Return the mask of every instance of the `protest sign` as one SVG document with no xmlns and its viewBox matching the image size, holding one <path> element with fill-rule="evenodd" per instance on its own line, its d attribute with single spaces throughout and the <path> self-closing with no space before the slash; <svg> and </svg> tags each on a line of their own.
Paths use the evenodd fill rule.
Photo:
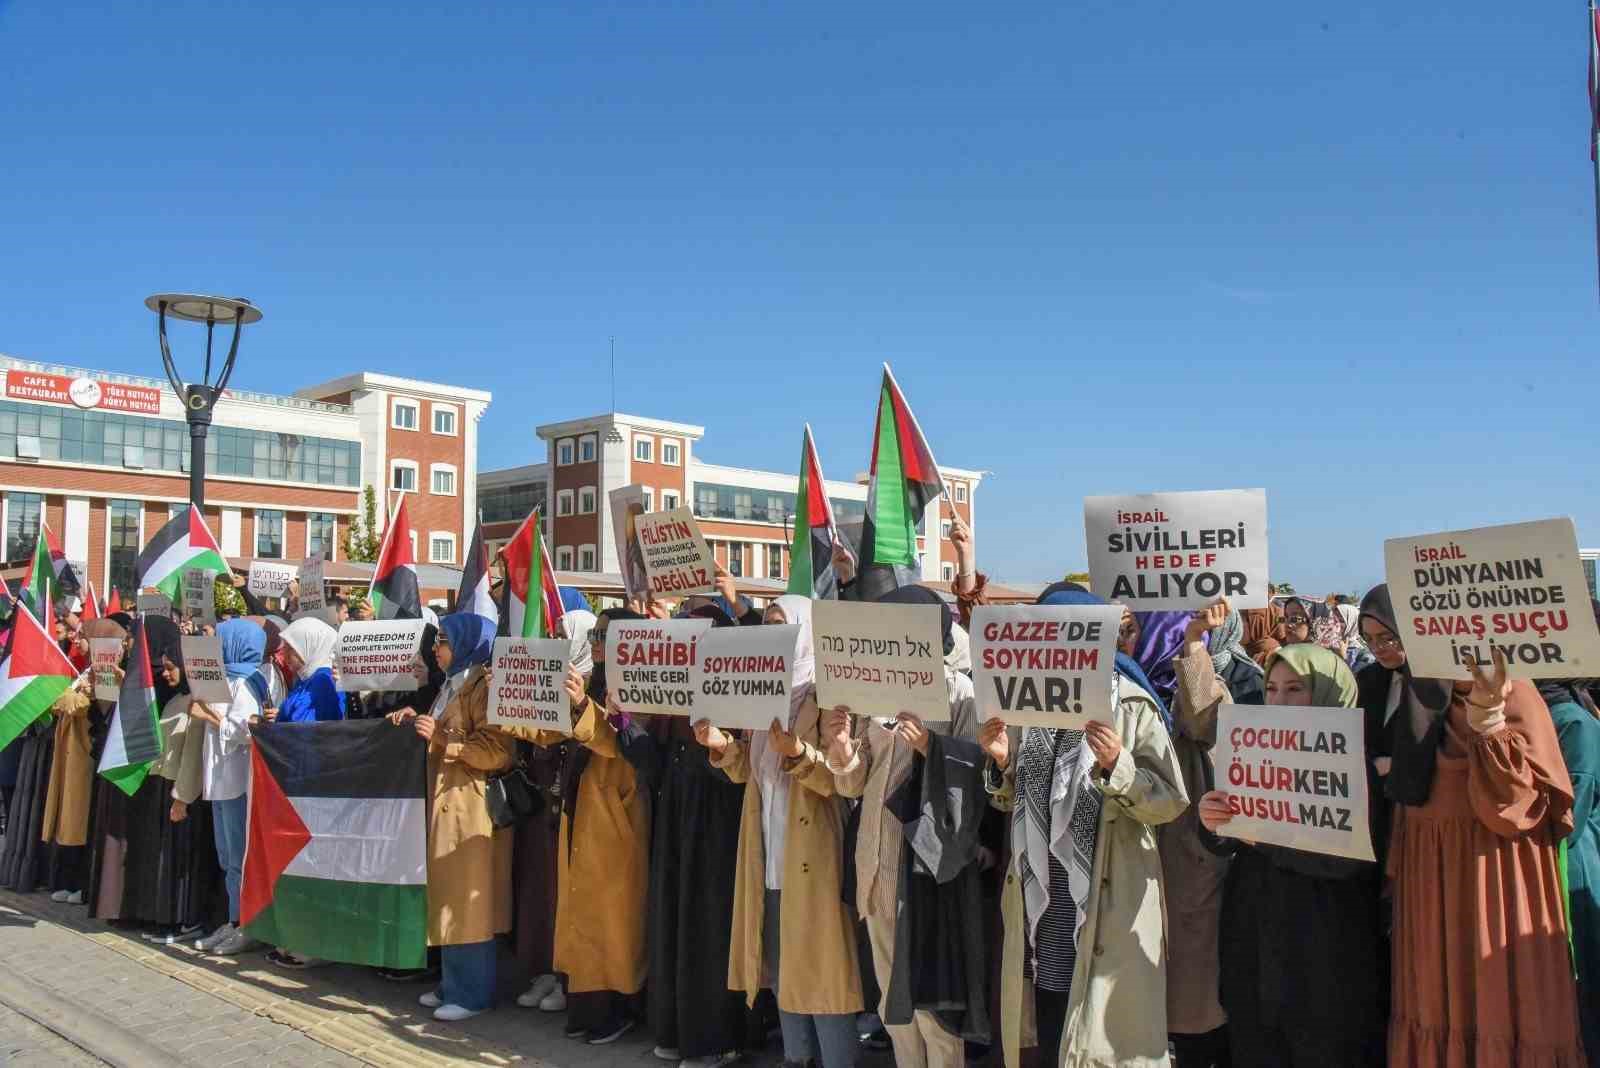
<svg viewBox="0 0 1600 1068">
<path fill-rule="evenodd" d="M 1087 497 L 1085 501 L 1085 527 L 1092 588 L 1103 597 L 1138 611 L 1202 609 L 1224 596 L 1235 610 L 1267 608 L 1268 556 L 1266 495 L 1263 489 Z"/>
<path fill-rule="evenodd" d="M 181 581 L 182 613 L 184 617 L 203 623 L 216 623 L 214 592 L 215 573 L 203 569 L 191 568 L 182 572 Z"/>
<path fill-rule="evenodd" d="M 673 594 L 707 594 L 715 592 L 715 561 L 689 507 L 683 506 L 663 512 L 642 514 L 636 521 L 638 540 L 649 582 L 650 592 L 658 597 Z"/>
<path fill-rule="evenodd" d="M 95 700 L 117 701 L 120 694 L 120 683 L 115 670 L 120 666 L 123 654 L 124 639 L 115 637 L 89 638 L 91 668 Z"/>
<path fill-rule="evenodd" d="M 571 644 L 565 639 L 528 639 L 503 637 L 495 639 L 487 717 L 490 725 L 521 726 L 570 734 L 572 730 L 571 706 L 563 686 Z"/>
<path fill-rule="evenodd" d="M 793 664 L 800 630 L 798 624 L 749 627 L 727 627 L 709 630 L 699 639 L 699 668 L 697 672 L 694 719 L 709 719 L 715 726 L 766 731 L 774 720 L 788 725 Z"/>
<path fill-rule="evenodd" d="M 166 595 L 158 591 L 150 590 L 139 592 L 136 597 L 136 611 L 142 614 L 172 618 L 172 603 Z"/>
<path fill-rule="evenodd" d="M 184 661 L 184 671 L 191 695 L 197 701 L 224 707 L 231 702 L 231 693 L 224 666 L 220 638 L 216 636 L 184 636 L 179 640 Z"/>
<path fill-rule="evenodd" d="M 1364 713 L 1361 708 L 1219 705 L 1216 745 L 1212 751 L 1217 789 L 1227 792 L 1233 818 L 1218 829 L 1218 835 L 1358 860 L 1375 861 L 1368 819 L 1368 783 L 1364 746 Z"/>
<path fill-rule="evenodd" d="M 1600 675 L 1600 629 L 1596 626 L 1572 520 L 1563 518 L 1386 540 L 1384 547 L 1387 580 L 1408 664 L 1417 676 L 1444 679 L 1469 679 L 1468 663 L 1491 664 L 1493 650 L 1500 650 L 1510 675 L 1525 678 L 1580 678 Z"/>
<path fill-rule="evenodd" d="M 288 596 L 290 585 L 298 575 L 298 568 L 292 565 L 253 561 L 250 566 L 247 582 L 247 589 L 252 595 L 263 598 L 283 599 Z"/>
<path fill-rule="evenodd" d="M 321 613 L 326 606 L 324 578 L 325 557 L 319 553 L 305 558 L 301 564 L 298 573 L 299 610 L 303 613 Z"/>
<path fill-rule="evenodd" d="M 623 712 L 699 717 L 695 688 L 699 659 L 699 641 L 710 628 L 710 619 L 640 620 L 611 620 L 606 630 L 606 681 Z"/>
<path fill-rule="evenodd" d="M 1117 641 L 1122 608 L 1114 605 L 981 606 L 974 608 L 971 632 L 975 696 L 979 723 L 998 717 L 1009 725 L 1083 729 L 1089 721 L 1113 722 L 1110 702 Z"/>
<path fill-rule="evenodd" d="M 907 605 L 815 600 L 813 604 L 818 701 L 821 708 L 847 707 L 857 716 L 891 717 L 905 710 L 933 723 L 951 720 L 944 674 L 940 609 L 935 605 Z"/>
<path fill-rule="evenodd" d="M 338 637 L 337 678 L 339 690 L 415 691 L 419 685 L 414 670 L 426 620 L 388 620 L 384 621 L 350 621 L 340 625 Z"/>
<path fill-rule="evenodd" d="M 651 589 L 638 532 L 638 522 L 645 513 L 645 488 L 641 485 L 629 485 L 610 491 L 609 498 L 620 570 L 626 597 L 642 601 Z"/>
</svg>

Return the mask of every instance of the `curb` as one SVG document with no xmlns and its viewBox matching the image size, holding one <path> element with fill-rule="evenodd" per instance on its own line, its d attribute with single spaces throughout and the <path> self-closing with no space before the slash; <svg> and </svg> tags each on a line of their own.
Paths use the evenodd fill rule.
<svg viewBox="0 0 1600 1068">
<path fill-rule="evenodd" d="M 65 993 L 39 981 L 21 982 L 0 971 L 0 1003 L 51 1032 L 63 1040 L 115 1068 L 163 1068 L 172 1064 L 194 1065 L 193 1061 L 183 1058 L 175 1058 L 140 1036 L 124 1029 L 93 1010 L 71 1000 Z"/>
</svg>

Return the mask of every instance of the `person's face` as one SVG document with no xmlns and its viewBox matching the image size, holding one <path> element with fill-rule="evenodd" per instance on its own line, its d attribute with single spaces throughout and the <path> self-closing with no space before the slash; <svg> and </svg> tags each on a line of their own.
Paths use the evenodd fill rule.
<svg viewBox="0 0 1600 1068">
<path fill-rule="evenodd" d="M 1398 637 L 1386 627 L 1369 617 L 1362 617 L 1360 621 L 1361 634 L 1369 649 L 1380 664 L 1388 670 L 1398 670 L 1406 663 L 1406 656 L 1403 646 Z"/>
<path fill-rule="evenodd" d="M 57 620 L 54 625 L 54 632 L 55 638 L 59 641 L 64 640 L 68 634 L 68 629 L 64 621 Z"/>
<path fill-rule="evenodd" d="M 1133 656 L 1141 633 L 1141 629 L 1137 620 L 1131 610 L 1124 608 L 1119 630 L 1118 643 L 1118 650 L 1129 657 Z"/>
<path fill-rule="evenodd" d="M 65 621 L 70 633 L 76 634 L 81 627 L 81 618 L 76 612 L 68 613 Z"/>
<path fill-rule="evenodd" d="M 1307 642 L 1310 636 L 1310 620 L 1302 603 L 1298 601 L 1289 601 L 1285 607 L 1283 618 L 1284 626 L 1289 638 L 1289 644 Z"/>
<path fill-rule="evenodd" d="M 163 656 L 161 663 L 161 675 L 167 686 L 175 688 L 180 685 L 182 677 L 182 669 L 172 662 L 170 658 Z"/>
<path fill-rule="evenodd" d="M 292 647 L 285 643 L 281 646 L 280 659 L 284 667 L 289 673 L 298 678 L 304 667 L 304 660 Z"/>
<path fill-rule="evenodd" d="M 1309 685 L 1282 659 L 1275 662 L 1266 682 L 1266 700 L 1268 704 L 1291 706 L 1308 706 L 1313 703 Z"/>
<path fill-rule="evenodd" d="M 764 613 L 764 622 L 768 625 L 783 625 L 788 622 L 782 608 L 776 604 L 772 604 L 767 607 Z"/>
<path fill-rule="evenodd" d="M 345 604 L 339 604 L 336 609 L 336 618 L 339 623 L 348 621 L 350 617 L 349 607 Z"/>
<path fill-rule="evenodd" d="M 609 624 L 608 618 L 600 617 L 590 632 L 589 639 L 591 650 L 591 658 L 594 663 L 603 663 L 605 659 L 605 650 L 607 631 Z"/>
<path fill-rule="evenodd" d="M 441 631 L 436 638 L 434 649 L 435 659 L 441 671 L 447 673 L 453 663 L 453 655 L 452 648 L 446 635 Z"/>
</svg>

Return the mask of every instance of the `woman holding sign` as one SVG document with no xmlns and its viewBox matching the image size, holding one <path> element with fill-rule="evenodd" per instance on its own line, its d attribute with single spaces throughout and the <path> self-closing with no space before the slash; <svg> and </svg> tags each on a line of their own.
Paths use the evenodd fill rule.
<svg viewBox="0 0 1600 1068">
<path fill-rule="evenodd" d="M 1226 839 L 1207 839 L 1214 850 L 1233 857 L 1225 885 L 1220 923 L 1220 996 L 1228 1018 L 1230 1053 L 1235 1068 L 1261 1068 L 1381 1064 L 1383 1059 L 1382 946 L 1378 914 L 1379 870 L 1374 862 Z M 1339 653 L 1304 642 L 1278 650 L 1266 658 L 1266 705 L 1358 708 L 1355 680 Z M 1213 832 L 1233 819 L 1228 792 L 1215 789 L 1200 799 L 1199 818 L 1206 831 Z"/>
<path fill-rule="evenodd" d="M 307 616 L 290 623 L 281 633 L 282 649 L 280 655 L 289 678 L 294 680 L 280 703 L 276 721 L 282 723 L 342 720 L 346 715 L 345 694 L 338 690 L 332 671 L 334 657 L 338 644 L 338 632 L 321 619 Z"/>
<path fill-rule="evenodd" d="M 978 737 L 988 757 L 988 786 L 996 806 L 1012 814 L 1012 863 L 1003 892 L 1005 938 L 1001 1006 L 1006 1065 L 1016 1068 L 1032 1022 L 1044 1064 L 1167 1064 L 1164 890 L 1154 828 L 1178 817 L 1189 804 L 1178 761 L 1156 700 L 1133 679 L 1143 673 L 1123 654 L 1118 654 L 1112 694 L 1102 720 L 1090 722 L 1086 730 L 1028 728 L 1012 731 L 997 717 L 983 723 Z M 1104 601 L 1077 588 L 1053 590 L 1044 603 L 1103 605 Z"/>
</svg>

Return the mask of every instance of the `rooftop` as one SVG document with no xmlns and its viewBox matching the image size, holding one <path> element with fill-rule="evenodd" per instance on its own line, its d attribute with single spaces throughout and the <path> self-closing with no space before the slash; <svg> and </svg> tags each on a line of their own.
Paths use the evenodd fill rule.
<svg viewBox="0 0 1600 1068">
<path fill-rule="evenodd" d="M 492 401 L 492 393 L 463 387 L 363 371 L 295 391 L 298 397 L 307 398 L 323 397 L 361 390 L 382 390 L 421 394 L 426 396 L 478 402 L 487 405 Z"/>
<path fill-rule="evenodd" d="M 170 390 L 170 383 L 164 379 L 50 363 L 30 361 L 0 353 L 0 368 L 93 379 L 98 381 L 127 385 L 155 388 L 165 392 Z M 275 395 L 230 387 L 224 394 L 227 398 L 260 405 L 318 411 L 339 414 L 351 414 L 349 406 L 333 404 L 300 396 Z"/>
<path fill-rule="evenodd" d="M 678 435 L 696 440 L 704 436 L 705 428 L 701 426 L 613 412 L 609 412 L 561 422 L 536 426 L 536 435 L 541 438 L 548 438 L 583 432 L 611 424 L 620 424 L 636 430 L 646 430 Z"/>
</svg>

